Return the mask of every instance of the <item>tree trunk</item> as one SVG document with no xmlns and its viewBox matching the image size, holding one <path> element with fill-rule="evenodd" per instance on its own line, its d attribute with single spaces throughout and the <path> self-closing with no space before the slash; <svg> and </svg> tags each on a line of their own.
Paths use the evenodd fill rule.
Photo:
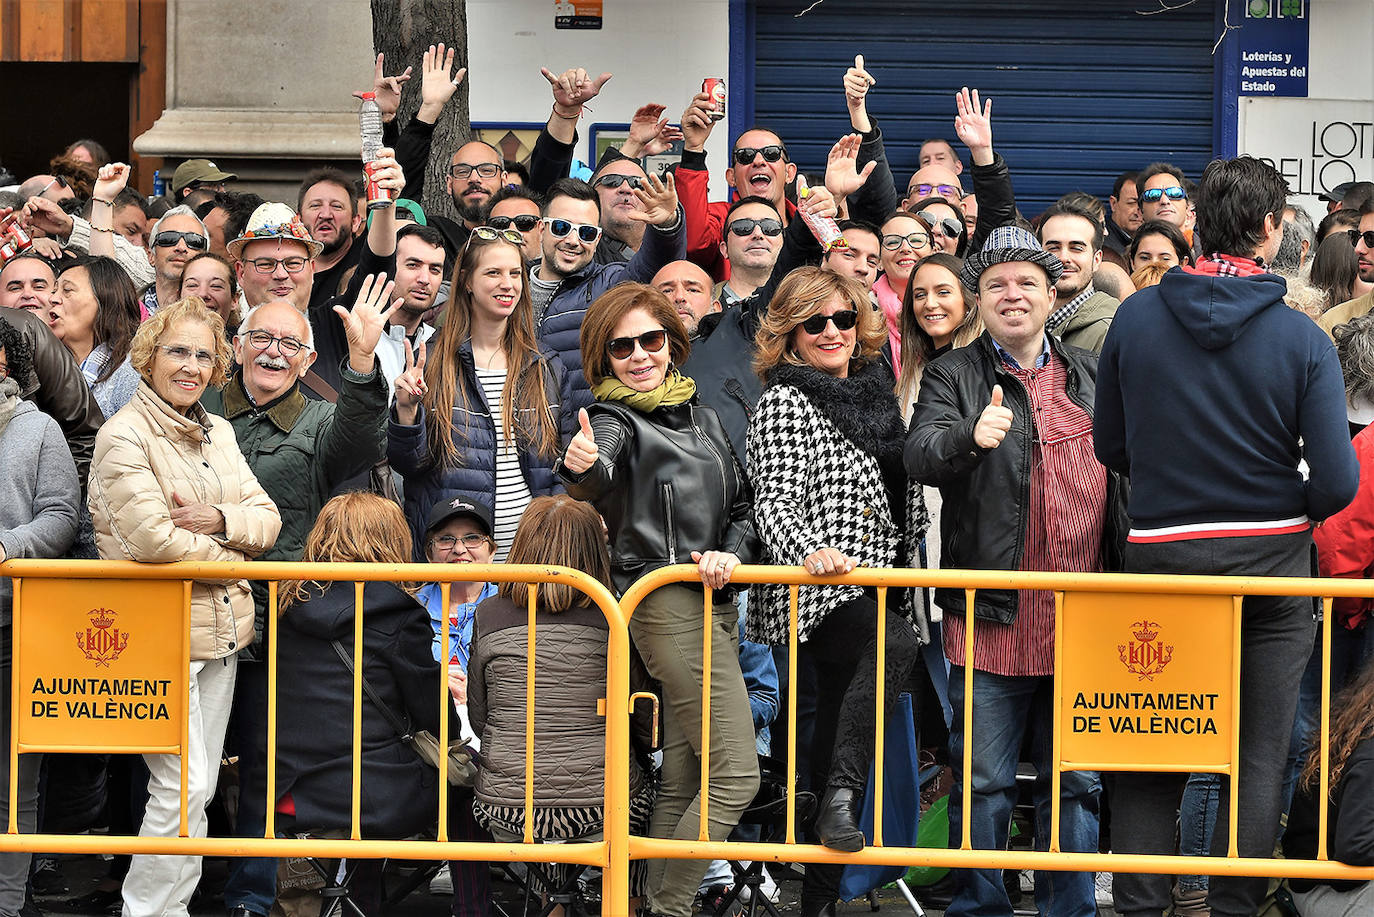
<svg viewBox="0 0 1374 917">
<path fill-rule="evenodd" d="M 398 126 L 404 128 L 420 106 L 420 85 L 423 54 L 430 45 L 442 42 L 456 50 L 454 70 L 468 65 L 465 0 L 371 0 L 374 50 L 385 55 L 385 73 L 390 76 L 403 72 L 407 66 L 412 67 L 412 78 L 403 88 L 397 119 Z M 468 83 L 466 79 L 443 110 L 435 126 L 430 160 L 426 170 L 422 205 L 426 211 L 457 219 L 457 214 L 446 188 L 447 165 L 452 152 L 470 139 Z"/>
</svg>

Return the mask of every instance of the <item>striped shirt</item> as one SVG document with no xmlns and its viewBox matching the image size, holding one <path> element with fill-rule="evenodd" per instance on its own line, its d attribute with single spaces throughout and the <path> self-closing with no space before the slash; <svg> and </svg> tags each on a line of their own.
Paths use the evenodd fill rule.
<svg viewBox="0 0 1374 917">
<path fill-rule="evenodd" d="M 1026 389 L 1033 412 L 1032 468 L 1020 571 L 1100 572 L 1108 473 L 1094 456 L 1091 415 L 1071 400 L 1066 391 L 1066 366 L 1060 358 L 1051 355 L 1042 368 L 1024 370 L 1004 359 L 1005 367 Z M 978 619 L 974 634 L 974 668 L 1004 676 L 1043 676 L 1053 674 L 1054 594 L 1041 590 L 1019 590 L 1017 615 L 1009 625 Z M 949 614 L 943 623 L 946 656 L 953 665 L 964 664 L 964 615 Z"/>
<path fill-rule="evenodd" d="M 509 438 L 503 426 L 502 397 L 507 377 L 506 370 L 489 370 L 477 369 L 476 374 L 486 399 L 494 425 L 497 446 L 495 461 L 496 477 L 493 513 L 493 536 L 497 545 L 493 562 L 500 563 L 505 561 L 522 514 L 533 498 L 520 466 L 520 455 L 516 446 Z"/>
</svg>

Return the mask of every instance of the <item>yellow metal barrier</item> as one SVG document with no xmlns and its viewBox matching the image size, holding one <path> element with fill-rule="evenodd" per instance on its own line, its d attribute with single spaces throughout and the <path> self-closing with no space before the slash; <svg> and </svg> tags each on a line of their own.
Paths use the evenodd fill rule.
<svg viewBox="0 0 1374 917">
<path fill-rule="evenodd" d="M 313 565 L 271 562 L 146 565 L 123 562 L 14 560 L 0 565 L 0 576 L 14 577 L 16 634 L 22 619 L 25 582 L 68 580 L 181 583 L 182 660 L 189 658 L 187 619 L 191 581 L 250 579 L 269 581 L 268 822 L 264 838 L 222 838 L 19 835 L 15 825 L 18 740 L 10 750 L 12 815 L 8 833 L 0 834 L 0 849 L 61 852 L 255 856 L 290 856 L 531 861 L 594 865 L 603 868 L 603 913 L 628 914 L 630 860 L 662 857 L 1188 874 L 1267 875 L 1331 879 L 1374 880 L 1374 868 L 1352 868 L 1326 858 L 1326 810 L 1321 811 L 1318 858 L 1306 861 L 1236 858 L 1236 797 L 1229 814 L 1230 856 L 1224 858 L 1070 853 L 1058 852 L 1058 785 L 1060 770 L 1093 769 L 1102 762 L 1062 761 L 1061 628 L 1056 627 L 1053 830 L 1048 851 L 972 850 L 968 806 L 964 807 L 960 850 L 887 847 L 882 840 L 882 771 L 875 782 L 875 843 L 855 855 L 797 843 L 795 817 L 789 806 L 784 844 L 716 843 L 701 836 L 689 842 L 629 836 L 629 618 L 646 595 L 665 584 L 697 582 L 696 568 L 687 564 L 661 569 L 642 578 L 617 603 L 605 588 L 582 573 L 562 568 L 504 565 Z M 439 781 L 438 842 L 359 839 L 361 665 L 356 665 L 353 696 L 354 789 L 350 840 L 275 838 L 276 632 L 277 583 L 283 580 L 352 581 L 360 604 L 363 581 L 438 582 L 446 606 L 452 581 L 564 583 L 582 590 L 601 610 L 609 624 L 606 718 L 605 832 L 600 843 L 531 845 L 533 795 L 534 593 L 531 589 L 526 723 L 525 844 L 449 842 L 446 835 L 447 781 Z M 1240 598 L 1247 595 L 1323 596 L 1330 621 L 1331 597 L 1374 596 L 1374 583 L 1356 580 L 884 569 L 860 569 L 846 575 L 815 577 L 797 567 L 742 566 L 733 571 L 734 582 L 791 585 L 789 639 L 791 677 L 786 706 L 789 728 L 797 722 L 797 587 L 850 584 L 878 589 L 877 667 L 883 671 L 886 649 L 882 622 L 891 589 L 941 587 L 966 590 L 966 659 L 971 659 L 973 597 L 978 589 L 1042 589 L 1056 593 L 1056 622 L 1062 623 L 1067 602 L 1086 595 L 1219 596 L 1229 599 L 1234 661 L 1227 675 L 1232 691 L 1239 683 Z M 1329 731 L 1330 628 L 1323 628 L 1322 737 Z M 1204 768 L 1235 776 L 1237 731 L 1234 716 L 1226 723 L 1229 764 Z M 702 728 L 702 826 L 706 823 L 710 729 Z M 965 703 L 964 798 L 970 797 L 971 704 Z M 788 798 L 795 796 L 796 728 L 787 729 Z M 355 615 L 354 659 L 362 658 L 362 614 Z M 879 715 L 875 732 L 875 760 L 883 760 L 883 717 Z M 709 637 L 705 637 L 706 669 L 701 702 L 709 709 Z M 1322 742 L 1321 798 L 1328 788 L 1326 745 Z M 106 746 L 77 741 L 61 746 L 101 752 Z M 27 671 L 23 647 L 16 647 L 15 672 Z M 183 768 L 181 833 L 186 833 L 186 788 Z M 965 666 L 965 697 L 972 695 L 972 665 Z M 439 702 L 447 704 L 447 652 Z M 704 630 L 709 632 L 709 595 L 703 594 Z M 1139 764 L 1116 769 L 1193 769 Z M 440 646 L 448 646 L 448 618 L 444 614 Z M 877 710 L 884 708 L 883 679 L 878 678 Z M 448 719 L 442 717 L 440 743 L 448 744 Z M 20 713 L 16 690 L 11 712 L 17 723 Z M 57 746 L 33 745 L 33 752 Z M 184 748 L 186 725 L 179 725 Z"/>
<path fill-rule="evenodd" d="M 874 842 L 858 854 L 844 854 L 816 845 L 796 844 L 795 815 L 789 805 L 784 844 L 709 842 L 703 833 L 694 841 L 631 837 L 629 847 L 632 858 L 745 859 L 771 861 L 1182 874 L 1212 874 L 1374 880 L 1374 867 L 1354 868 L 1328 859 L 1325 843 L 1327 812 L 1321 808 L 1318 859 L 1303 861 L 1236 857 L 1237 793 L 1230 794 L 1229 857 L 1158 856 L 1060 852 L 1059 847 L 1059 782 L 1061 770 L 1177 771 L 1208 770 L 1236 776 L 1240 665 L 1241 599 L 1249 595 L 1288 595 L 1324 597 L 1329 621 L 1332 597 L 1374 596 L 1374 583 L 1361 580 L 1117 574 L 1086 574 L 862 568 L 845 575 L 815 576 L 801 568 L 745 565 L 735 568 L 731 582 L 790 585 L 788 736 L 786 755 L 788 799 L 795 798 L 797 682 L 797 607 L 799 586 L 858 585 L 877 588 L 878 602 L 876 661 L 880 674 L 885 666 L 884 620 L 889 590 L 907 587 L 965 589 L 965 661 L 973 660 L 974 597 L 978 589 L 1031 589 L 1052 591 L 1056 599 L 1056 670 L 1055 677 L 1051 835 L 1047 851 L 973 850 L 970 841 L 970 806 L 963 806 L 960 849 L 886 847 L 883 843 L 883 773 L 878 767 L 874 784 Z M 1229 765 L 1195 768 L 1178 765 L 1064 761 L 1060 759 L 1063 699 L 1061 695 L 1063 616 L 1066 596 L 1119 595 L 1221 597 L 1228 599 L 1232 617 L 1227 623 L 1233 662 L 1228 673 L 1233 715 L 1226 722 Z M 638 580 L 620 599 L 627 621 L 648 593 L 667 584 L 699 582 L 696 566 L 681 565 L 659 569 Z M 1324 626 L 1321 716 L 1321 798 L 1326 798 L 1328 783 L 1326 737 L 1329 731 L 1330 635 Z M 964 665 L 963 798 L 971 799 L 973 665 Z M 883 677 L 877 678 L 875 760 L 883 760 Z M 703 825 L 708 783 L 709 731 L 704 726 L 701 740 Z M 708 595 L 704 596 L 704 623 L 709 630 L 711 611 Z M 709 683 L 702 689 L 703 705 L 709 713 Z"/>
<path fill-rule="evenodd" d="M 280 857 L 299 856 L 553 862 L 600 866 L 604 871 L 603 894 L 608 901 L 628 901 L 629 637 L 618 603 L 603 585 L 581 572 L 565 568 L 522 565 L 372 564 L 315 564 L 271 562 L 197 562 L 157 565 L 117 561 L 13 560 L 0 565 L 0 575 L 13 577 L 15 634 L 24 622 L 24 584 L 50 581 L 136 583 L 167 581 L 181 584 L 179 606 L 163 626 L 181 628 L 179 665 L 188 666 L 191 587 L 192 581 L 268 580 L 267 620 L 270 652 L 268 662 L 267 824 L 264 838 L 187 838 L 187 786 L 184 754 L 180 795 L 180 837 L 69 836 L 16 833 L 17 754 L 50 750 L 184 752 L 187 726 L 184 712 L 180 724 L 181 745 L 132 748 L 84 741 L 79 737 L 59 745 L 26 745 L 19 740 L 20 710 L 17 689 L 10 708 L 17 736 L 10 750 L 10 822 L 7 834 L 0 834 L 0 850 L 39 850 L 55 852 L 257 856 Z M 526 706 L 525 838 L 521 845 L 447 841 L 447 758 L 441 759 L 437 842 L 361 839 L 361 726 L 363 695 L 363 583 L 372 581 L 439 584 L 446 609 L 451 582 L 563 583 L 578 589 L 596 604 L 608 622 L 605 789 L 605 830 L 601 842 L 551 845 L 533 845 L 534 666 L 536 590 L 530 588 Z M 275 838 L 278 582 L 299 580 L 354 583 L 355 599 L 353 704 L 352 709 L 353 763 L 350 840 Z M 443 652 L 439 700 L 441 711 L 448 708 L 449 653 Z M 69 597 L 82 612 L 109 597 L 87 591 Z M 25 648 L 15 642 L 15 684 L 26 669 Z M 440 716 L 440 748 L 449 745 L 449 718 Z M 440 647 L 449 646 L 449 616 L 441 615 Z"/>
</svg>

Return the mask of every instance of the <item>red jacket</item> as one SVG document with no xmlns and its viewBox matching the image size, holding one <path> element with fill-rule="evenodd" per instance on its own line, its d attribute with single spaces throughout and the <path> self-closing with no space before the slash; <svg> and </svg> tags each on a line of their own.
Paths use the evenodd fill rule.
<svg viewBox="0 0 1374 917">
<path fill-rule="evenodd" d="M 716 281 L 729 280 L 729 264 L 719 249 L 723 239 L 725 219 L 731 205 L 729 201 L 709 202 L 709 174 L 705 165 L 705 153 L 684 152 L 682 162 L 676 170 L 676 190 L 684 211 L 687 232 L 686 253 L 687 259 L 697 264 Z M 797 206 L 790 201 L 785 201 L 786 221 L 797 218 Z"/>
<path fill-rule="evenodd" d="M 1370 578 L 1374 573 L 1374 424 L 1358 433 L 1353 441 L 1360 471 L 1359 487 L 1354 500 L 1343 510 L 1329 518 L 1313 532 L 1318 551 L 1319 567 L 1322 576 L 1350 578 Z M 1335 598 L 1332 611 L 1337 621 L 1348 629 L 1356 629 L 1374 610 L 1374 598 Z"/>
</svg>

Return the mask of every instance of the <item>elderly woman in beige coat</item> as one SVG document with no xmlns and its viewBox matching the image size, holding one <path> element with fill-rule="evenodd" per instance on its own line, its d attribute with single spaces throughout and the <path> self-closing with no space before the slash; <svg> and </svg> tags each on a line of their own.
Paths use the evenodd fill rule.
<svg viewBox="0 0 1374 917">
<path fill-rule="evenodd" d="M 221 317 L 191 296 L 160 310 L 141 326 L 132 343 L 130 361 L 142 378 L 135 397 L 101 427 L 96 443 L 89 486 L 89 501 L 100 557 L 152 563 L 183 561 L 244 561 L 272 546 L 280 529 L 280 515 L 243 458 L 229 422 L 206 412 L 198 402 L 208 384 L 223 385 L 231 359 Z M 247 581 L 197 581 L 192 585 L 187 812 L 190 836 L 207 834 L 205 809 L 213 794 L 234 690 L 237 652 L 254 639 L 254 608 Z M 125 916 L 184 915 L 200 874 L 199 857 L 134 856 L 123 887 Z M 147 755 L 150 795 L 140 834 L 146 836 L 174 836 L 179 828 L 180 763 L 174 755 Z"/>
</svg>

